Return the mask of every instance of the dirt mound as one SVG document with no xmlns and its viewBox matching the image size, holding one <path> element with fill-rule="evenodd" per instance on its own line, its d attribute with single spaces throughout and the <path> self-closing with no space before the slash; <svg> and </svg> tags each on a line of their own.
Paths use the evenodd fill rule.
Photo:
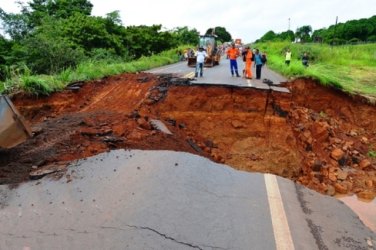
<svg viewBox="0 0 376 250">
<path fill-rule="evenodd" d="M 376 192 L 376 108 L 366 103 L 360 98 L 352 98 L 338 91 L 321 86 L 309 80 L 300 80 L 287 84 L 292 94 L 228 86 L 190 86 L 187 81 L 167 75 L 163 76 L 156 76 L 149 74 L 124 74 L 93 82 L 76 84 L 65 91 L 46 97 L 14 96 L 13 101 L 19 110 L 31 124 L 34 132 L 34 137 L 13 149 L 0 151 L 0 183 L 17 183 L 28 179 L 30 172 L 48 168 L 52 165 L 62 164 L 113 149 L 165 149 L 195 153 L 229 165 L 240 170 L 272 173 L 291 179 L 320 192 L 332 195 L 339 193 L 349 194 L 354 193 L 363 198 L 374 199 Z"/>
</svg>

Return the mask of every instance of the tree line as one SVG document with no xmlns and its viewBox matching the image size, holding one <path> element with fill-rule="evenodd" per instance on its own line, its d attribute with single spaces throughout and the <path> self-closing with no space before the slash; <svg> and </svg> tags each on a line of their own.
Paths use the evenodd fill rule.
<svg viewBox="0 0 376 250">
<path fill-rule="evenodd" d="M 155 25 L 123 26 L 118 11 L 114 11 L 103 17 L 91 16 L 93 6 L 89 0 L 32 0 L 26 4 L 18 3 L 21 10 L 19 14 L 7 13 L 0 7 L 0 23 L 5 36 L 0 34 L 0 80 L 7 78 L 12 74 L 27 70 L 35 74 L 52 74 L 57 73 L 69 67 L 74 67 L 85 60 L 129 61 L 143 56 L 147 56 L 188 44 L 194 45 L 198 44 L 199 32 L 195 29 L 190 29 L 186 27 L 178 27 L 171 30 L 163 30 L 162 25 Z M 227 39 L 232 37 L 223 27 L 216 27 L 216 31 Z"/>
<path fill-rule="evenodd" d="M 327 28 L 324 28 L 313 31 L 311 25 L 305 25 L 300 27 L 294 32 L 290 30 L 284 32 L 278 33 L 273 32 L 275 31 L 269 31 L 266 33 L 259 39 L 255 42 L 280 41 L 285 41 L 314 42 L 318 42 L 330 44 L 342 44 L 360 42 L 376 42 L 376 15 L 369 18 L 365 18 L 357 20 L 351 20 L 344 23 L 340 23 L 332 25 Z"/>
</svg>

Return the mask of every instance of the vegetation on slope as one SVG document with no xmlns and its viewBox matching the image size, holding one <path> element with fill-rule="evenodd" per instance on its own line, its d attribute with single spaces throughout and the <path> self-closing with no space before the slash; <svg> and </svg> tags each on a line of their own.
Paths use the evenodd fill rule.
<svg viewBox="0 0 376 250">
<path fill-rule="evenodd" d="M 349 93 L 366 95 L 376 97 L 376 44 L 332 46 L 324 44 L 303 44 L 284 42 L 269 42 L 256 44 L 255 46 L 266 52 L 268 56 L 268 66 L 272 69 L 288 77 L 309 77 L 317 80 L 324 85 L 330 85 L 341 89 Z M 309 66 L 307 68 L 302 65 L 301 58 L 304 52 L 308 53 L 310 59 Z M 290 66 L 285 65 L 285 53 L 288 48 L 292 51 L 292 58 Z"/>
<path fill-rule="evenodd" d="M 132 73 L 176 62 L 180 59 L 179 58 L 176 53 L 176 49 L 172 49 L 149 57 L 143 57 L 129 62 L 115 61 L 110 62 L 105 60 L 98 61 L 90 60 L 80 63 L 77 67 L 65 69 L 59 73 L 50 75 L 33 75 L 30 70 L 26 69 L 20 74 L 15 73 L 9 78 L 0 84 L 0 93 L 5 91 L 8 92 L 13 93 L 21 90 L 26 93 L 47 95 L 53 92 L 61 90 L 69 84 L 75 82 L 92 80 L 122 73 Z M 183 47 L 177 48 L 182 49 Z"/>
</svg>

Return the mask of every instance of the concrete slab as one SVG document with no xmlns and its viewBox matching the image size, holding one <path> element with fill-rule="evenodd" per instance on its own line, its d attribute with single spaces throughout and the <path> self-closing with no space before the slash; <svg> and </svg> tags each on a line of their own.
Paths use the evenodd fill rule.
<svg viewBox="0 0 376 250">
<path fill-rule="evenodd" d="M 290 93 L 290 90 L 289 89 L 284 87 L 270 86 L 270 90 L 271 89 L 274 91 L 288 93 Z"/>
</svg>

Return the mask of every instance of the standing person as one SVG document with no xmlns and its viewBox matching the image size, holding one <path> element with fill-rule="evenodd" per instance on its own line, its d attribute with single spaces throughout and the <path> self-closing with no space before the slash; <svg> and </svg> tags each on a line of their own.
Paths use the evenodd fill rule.
<svg viewBox="0 0 376 250">
<path fill-rule="evenodd" d="M 265 52 L 263 52 L 261 56 L 261 58 L 263 66 L 265 65 L 267 61 L 267 57 Z"/>
<path fill-rule="evenodd" d="M 194 57 L 195 53 L 194 49 L 189 48 L 188 51 L 188 57 L 190 58 Z"/>
<path fill-rule="evenodd" d="M 199 74 L 201 78 L 202 76 L 203 78 L 203 71 L 205 58 L 207 57 L 207 54 L 205 50 L 201 47 L 200 47 L 196 53 L 196 64 L 195 77 L 198 77 Z"/>
<path fill-rule="evenodd" d="M 240 54 L 238 49 L 235 46 L 235 44 L 232 44 L 232 46 L 227 52 L 228 57 L 230 60 L 230 68 L 232 76 L 234 76 L 234 71 L 236 75 L 238 77 L 240 77 L 239 73 L 238 72 L 237 58 Z"/>
<path fill-rule="evenodd" d="M 256 68 L 256 79 L 261 79 L 261 69 L 263 65 L 263 62 L 261 54 L 259 53 L 259 49 L 256 49 L 255 51 L 254 60 L 254 64 Z"/>
<path fill-rule="evenodd" d="M 290 49 L 287 49 L 286 53 L 285 54 L 285 63 L 288 67 L 290 65 L 291 57 L 292 55 Z"/>
<path fill-rule="evenodd" d="M 179 61 L 183 61 L 184 58 L 182 53 L 179 49 L 177 53 Z"/>
<path fill-rule="evenodd" d="M 242 50 L 241 56 L 242 54 L 243 67 L 242 72 L 242 76 L 245 77 L 246 73 L 246 60 L 247 48 L 245 48 L 243 52 Z"/>
<path fill-rule="evenodd" d="M 248 79 L 252 79 L 252 74 L 251 67 L 253 59 L 253 53 L 249 46 L 247 46 L 245 50 L 245 78 Z"/>
<path fill-rule="evenodd" d="M 306 52 L 305 52 L 302 57 L 302 62 L 303 66 L 308 67 L 308 56 Z"/>
</svg>

